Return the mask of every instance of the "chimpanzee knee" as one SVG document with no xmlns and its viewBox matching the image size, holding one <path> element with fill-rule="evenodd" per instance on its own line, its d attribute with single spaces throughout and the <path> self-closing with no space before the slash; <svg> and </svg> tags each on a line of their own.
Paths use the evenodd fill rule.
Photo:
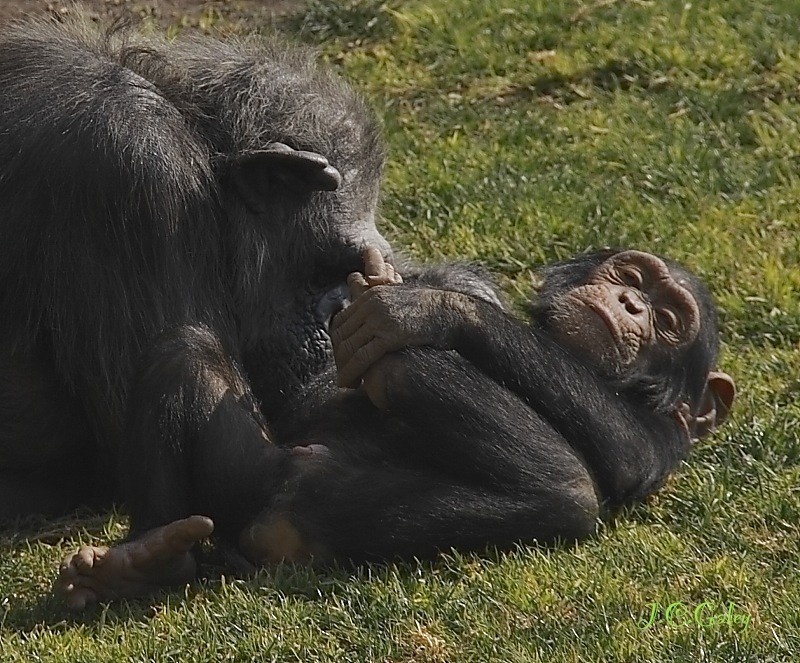
<svg viewBox="0 0 800 663">
<path fill-rule="evenodd" d="M 552 509 L 551 522 L 556 526 L 554 537 L 564 541 L 573 541 L 582 540 L 591 536 L 595 533 L 600 512 L 597 490 L 594 482 L 584 469 L 582 475 L 555 487 L 550 505 Z"/>
</svg>

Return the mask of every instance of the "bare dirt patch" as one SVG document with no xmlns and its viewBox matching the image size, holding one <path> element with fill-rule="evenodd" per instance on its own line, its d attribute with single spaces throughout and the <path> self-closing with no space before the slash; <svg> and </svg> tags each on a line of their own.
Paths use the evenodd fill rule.
<svg viewBox="0 0 800 663">
<path fill-rule="evenodd" d="M 299 10 L 304 4 L 304 0 L 149 0 L 83 0 L 82 9 L 98 19 L 112 19 L 124 16 L 149 17 L 165 25 L 173 25 L 206 30 L 235 27 L 246 30 L 250 24 L 253 28 Z M 78 10 L 82 6 L 68 0 L 0 0 L 0 23 L 30 15 L 67 15 Z"/>
</svg>

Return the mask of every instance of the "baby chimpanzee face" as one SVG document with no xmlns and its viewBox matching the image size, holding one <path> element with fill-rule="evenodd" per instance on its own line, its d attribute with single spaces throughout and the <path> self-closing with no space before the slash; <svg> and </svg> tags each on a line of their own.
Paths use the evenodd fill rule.
<svg viewBox="0 0 800 663">
<path fill-rule="evenodd" d="M 680 352 L 694 341 L 700 329 L 700 308 L 687 283 L 675 278 L 666 264 L 658 257 L 640 251 L 625 251 L 613 255 L 592 270 L 584 283 L 573 288 L 551 303 L 549 325 L 552 335 L 562 344 L 588 360 L 609 376 L 620 376 L 647 366 L 652 360 L 666 352 Z"/>
</svg>

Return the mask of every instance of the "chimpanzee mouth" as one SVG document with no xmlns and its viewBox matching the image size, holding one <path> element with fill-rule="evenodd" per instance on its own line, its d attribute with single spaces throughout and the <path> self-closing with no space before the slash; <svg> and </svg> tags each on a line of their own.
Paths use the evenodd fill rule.
<svg viewBox="0 0 800 663">
<path fill-rule="evenodd" d="M 333 316 L 345 308 L 350 304 L 350 294 L 348 286 L 346 282 L 341 282 L 318 297 L 314 305 L 314 316 L 319 325 L 327 332 Z"/>
<path fill-rule="evenodd" d="M 574 329 L 573 334 L 577 342 L 577 349 L 581 352 L 588 354 L 594 363 L 602 363 L 600 358 L 605 357 L 616 366 L 622 362 L 622 350 L 625 344 L 620 329 L 612 311 L 588 297 L 574 297 L 582 307 L 575 310 L 575 315 L 573 319 Z"/>
<path fill-rule="evenodd" d="M 613 310 L 593 302 L 584 302 L 587 309 L 591 311 L 599 322 L 597 326 L 607 333 L 611 342 L 608 348 L 614 355 L 612 369 L 612 373 L 619 374 L 636 360 L 639 349 L 639 338 L 630 328 L 626 328 L 615 315 Z"/>
<path fill-rule="evenodd" d="M 618 347 L 622 339 L 621 339 L 617 323 L 613 316 L 604 306 L 600 306 L 593 302 L 584 301 L 587 308 L 599 318 L 603 326 L 608 333 L 615 347 Z"/>
</svg>

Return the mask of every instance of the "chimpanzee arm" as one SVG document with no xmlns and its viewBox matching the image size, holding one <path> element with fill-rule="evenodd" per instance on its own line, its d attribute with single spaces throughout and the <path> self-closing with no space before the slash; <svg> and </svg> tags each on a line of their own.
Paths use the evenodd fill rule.
<svg viewBox="0 0 800 663">
<path fill-rule="evenodd" d="M 420 267 L 416 266 L 411 266 L 401 270 L 404 282 L 409 286 L 422 287 L 439 290 L 466 294 L 503 307 L 503 302 L 498 289 L 489 271 L 477 263 L 450 263 Z"/>
<path fill-rule="evenodd" d="M 478 298 L 460 293 L 402 286 L 374 287 L 334 321 L 332 335 L 341 384 L 351 387 L 366 368 L 386 353 L 412 344 L 454 349 L 498 383 L 508 387 L 551 423 L 587 461 L 606 500 L 612 504 L 625 503 L 652 492 L 685 454 L 689 442 L 679 425 L 669 417 L 630 403 L 611 391 L 601 379 L 541 331 L 514 318 L 495 305 Z"/>
<path fill-rule="evenodd" d="M 543 331 L 514 319 L 496 308 L 476 301 L 473 315 L 451 331 L 451 343 L 458 352 L 489 376 L 516 393 L 547 419 L 586 459 L 605 498 L 614 505 L 644 497 L 658 487 L 684 456 L 688 448 L 689 440 L 675 419 L 630 402 L 612 391 L 604 381 L 561 347 Z"/>
</svg>

